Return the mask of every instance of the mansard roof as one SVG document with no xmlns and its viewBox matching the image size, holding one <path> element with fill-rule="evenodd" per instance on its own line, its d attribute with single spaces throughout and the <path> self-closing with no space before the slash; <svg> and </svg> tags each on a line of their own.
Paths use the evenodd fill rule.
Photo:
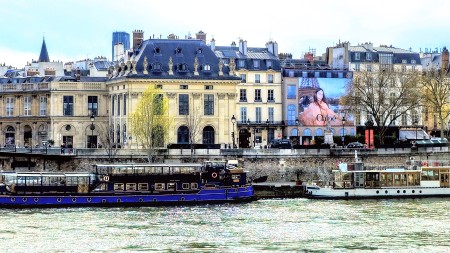
<svg viewBox="0 0 450 253">
<path fill-rule="evenodd" d="M 378 62 L 381 54 L 393 54 L 393 64 L 402 64 L 405 60 L 407 64 L 421 64 L 421 61 L 419 53 L 408 50 L 397 48 L 390 46 L 370 47 L 366 44 L 355 46 L 349 46 L 349 56 L 351 62 Z M 367 60 L 367 54 L 371 54 L 370 60 Z M 356 56 L 357 52 L 359 55 L 359 60 Z"/>
<path fill-rule="evenodd" d="M 38 76 L 33 76 L 29 77 L 16 77 L 12 78 L 4 77 L 0 77 L 0 84 L 17 83 L 32 83 L 53 82 L 53 81 L 60 82 L 77 82 L 77 81 L 76 77 L 72 76 L 48 76 L 44 77 Z M 93 77 L 81 76 L 80 78 L 80 82 L 104 82 L 108 79 L 105 77 Z"/>
<path fill-rule="evenodd" d="M 253 70 L 253 60 L 261 60 L 258 68 L 257 69 L 258 71 L 271 69 L 280 71 L 281 69 L 280 62 L 278 57 L 269 52 L 267 48 L 247 47 L 247 54 L 245 55 L 239 51 L 239 47 L 233 46 L 215 46 L 215 52 L 216 56 L 223 59 L 229 59 L 233 58 L 237 60 L 243 60 L 244 62 L 243 68 L 236 63 L 236 69 L 242 69 Z M 267 67 L 267 61 L 271 61 L 271 66 Z"/>
<path fill-rule="evenodd" d="M 38 62 L 50 62 L 50 61 L 46 45 L 45 41 L 45 37 L 43 40 L 43 41 Z"/>
<path fill-rule="evenodd" d="M 229 68 L 223 64 L 222 70 L 223 74 L 219 76 L 219 59 L 210 48 L 202 40 L 160 39 L 150 39 L 142 42 L 139 48 L 134 50 L 134 52 L 130 54 L 130 58 L 136 60 L 136 74 L 127 74 L 124 78 L 144 78 L 167 79 L 199 79 L 240 80 L 239 77 L 229 74 Z M 169 74 L 169 64 L 170 58 L 172 61 L 172 68 L 173 74 Z M 147 73 L 144 72 L 144 62 L 145 58 L 147 63 Z M 195 74 L 195 61 L 197 61 L 197 69 L 198 75 Z M 114 78 L 118 78 L 122 76 L 116 74 Z"/>
</svg>

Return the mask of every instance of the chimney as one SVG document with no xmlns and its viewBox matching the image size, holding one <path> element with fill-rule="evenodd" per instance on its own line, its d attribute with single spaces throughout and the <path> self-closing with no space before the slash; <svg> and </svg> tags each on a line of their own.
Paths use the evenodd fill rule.
<svg viewBox="0 0 450 253">
<path fill-rule="evenodd" d="M 241 39 L 239 42 L 239 49 L 240 53 L 244 54 L 242 55 L 247 55 L 248 50 L 247 49 L 247 41 L 245 41 Z"/>
<path fill-rule="evenodd" d="M 78 67 L 76 73 L 76 78 L 77 82 L 79 82 L 81 78 L 81 71 Z"/>
<path fill-rule="evenodd" d="M 215 51 L 215 39 L 213 38 L 212 37 L 210 46 L 212 51 Z"/>
<path fill-rule="evenodd" d="M 206 42 L 206 33 L 202 32 L 204 31 L 198 31 L 200 32 L 196 33 L 196 39 L 201 40 L 204 42 Z"/>
<path fill-rule="evenodd" d="M 442 51 L 442 65 L 441 63 L 442 68 L 444 71 L 444 73 L 447 73 L 449 68 L 449 52 L 447 48 L 445 46 Z"/>
<path fill-rule="evenodd" d="M 138 48 L 143 41 L 144 35 L 143 31 L 141 30 L 134 30 L 133 33 L 133 50 L 139 49 Z"/>
<path fill-rule="evenodd" d="M 270 41 L 266 43 L 266 47 L 270 53 L 276 56 L 278 55 L 278 46 L 277 42 L 270 40 L 272 41 Z"/>
</svg>

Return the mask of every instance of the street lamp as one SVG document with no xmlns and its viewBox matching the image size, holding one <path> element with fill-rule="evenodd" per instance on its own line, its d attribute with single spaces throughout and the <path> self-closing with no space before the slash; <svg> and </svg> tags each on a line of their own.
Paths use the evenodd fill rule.
<svg viewBox="0 0 450 253">
<path fill-rule="evenodd" d="M 343 117 L 342 120 L 342 147 L 344 147 L 344 140 L 345 132 L 345 128 L 344 128 L 346 120 L 344 115 Z"/>
<path fill-rule="evenodd" d="M 296 132 L 296 136 L 298 145 L 300 145 L 299 136 L 299 119 L 297 118 L 296 117 L 295 122 L 297 131 Z"/>
<path fill-rule="evenodd" d="M 418 126 L 418 121 L 417 120 L 413 122 L 413 123 L 415 127 L 415 141 L 417 144 L 417 134 L 418 130 L 417 132 Z"/>
<path fill-rule="evenodd" d="M 94 137 L 93 132 L 95 128 L 94 123 L 95 117 L 93 112 L 90 117 L 91 125 L 90 127 L 91 131 L 91 136 L 90 141 L 91 139 L 90 143 L 91 141 L 90 145 L 91 143 L 91 147 L 92 149 L 93 145 L 94 140 L 93 142 Z"/>
<path fill-rule="evenodd" d="M 234 126 L 236 122 L 236 119 L 234 115 L 232 115 L 231 122 L 233 126 L 232 131 L 232 143 L 234 149 L 235 147 L 235 137 Z"/>
<path fill-rule="evenodd" d="M 266 127 L 267 131 L 266 136 L 266 147 L 270 146 L 269 145 L 269 142 L 272 140 L 269 140 L 269 119 L 266 119 Z"/>
</svg>

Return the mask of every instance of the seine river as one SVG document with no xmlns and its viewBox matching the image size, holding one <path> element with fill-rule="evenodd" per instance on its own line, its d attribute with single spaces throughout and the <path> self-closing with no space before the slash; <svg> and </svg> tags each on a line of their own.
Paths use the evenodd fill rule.
<svg viewBox="0 0 450 253">
<path fill-rule="evenodd" d="M 450 252 L 450 199 L 323 201 L 300 199 L 278 199 L 276 200 L 261 200 L 247 204 L 233 205 L 213 205 L 178 207 L 136 208 L 97 208 L 0 210 L 0 252 L 370 252 Z"/>
</svg>

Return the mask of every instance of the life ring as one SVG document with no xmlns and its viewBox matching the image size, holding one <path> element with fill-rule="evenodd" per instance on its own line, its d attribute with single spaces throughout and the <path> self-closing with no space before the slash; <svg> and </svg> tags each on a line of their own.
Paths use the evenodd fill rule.
<svg viewBox="0 0 450 253">
<path fill-rule="evenodd" d="M 217 175 L 218 176 L 216 172 L 213 172 L 211 175 L 211 177 L 215 179 L 216 177 L 217 179 Z"/>
<path fill-rule="evenodd" d="M 428 166 L 428 165 L 427 161 L 422 161 L 422 166 Z"/>
<path fill-rule="evenodd" d="M 109 181 L 109 176 L 104 176 L 103 179 L 106 183 L 107 182 Z"/>
</svg>

